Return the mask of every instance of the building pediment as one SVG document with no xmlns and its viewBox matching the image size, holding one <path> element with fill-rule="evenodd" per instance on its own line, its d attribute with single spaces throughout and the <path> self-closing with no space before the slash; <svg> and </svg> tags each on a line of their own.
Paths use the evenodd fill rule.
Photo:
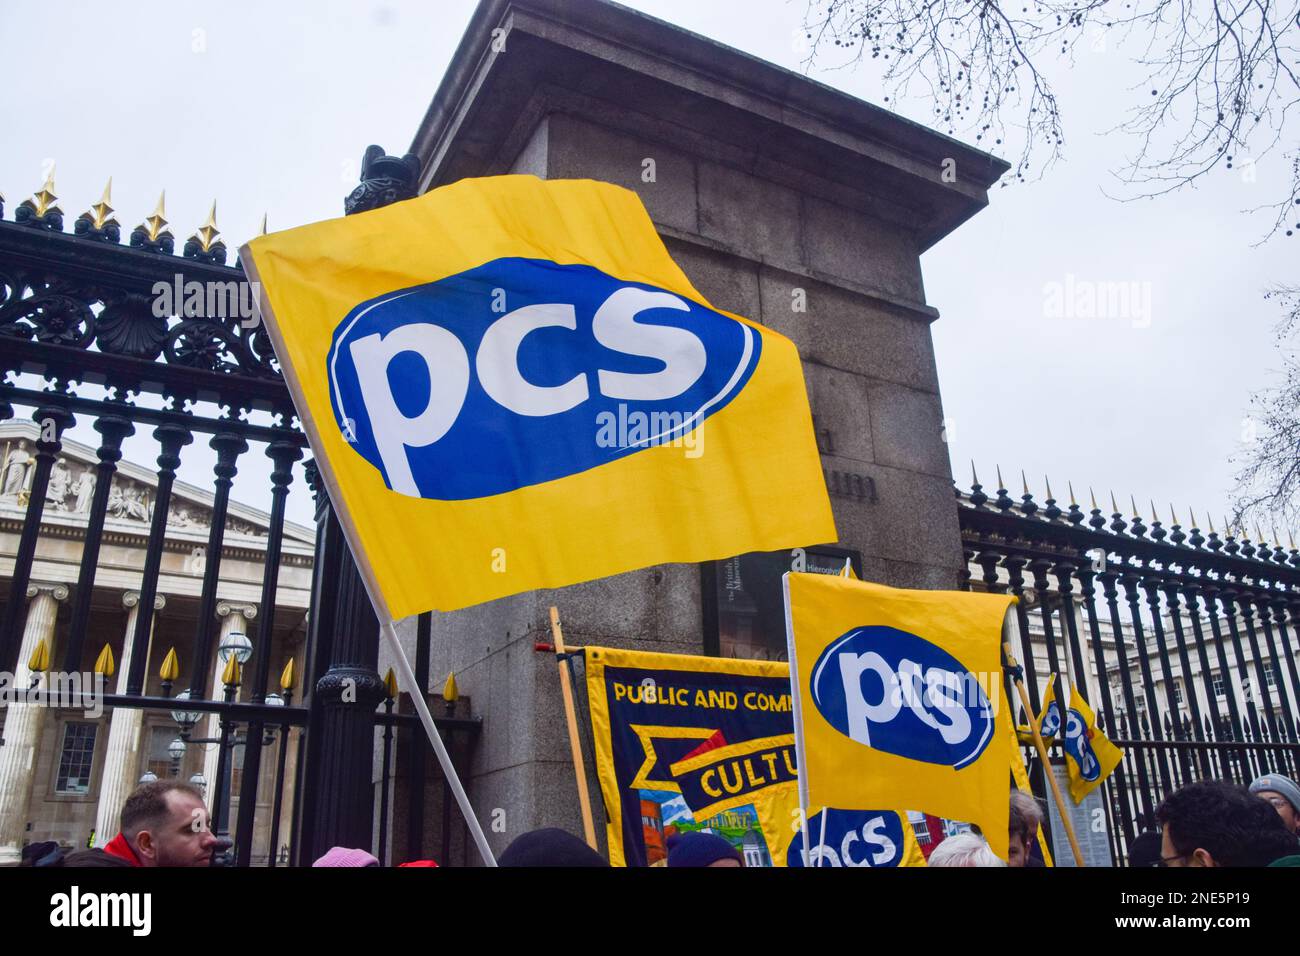
<svg viewBox="0 0 1300 956">
<path fill-rule="evenodd" d="M 54 524 L 87 522 L 97 478 L 98 457 L 94 448 L 64 436 L 61 451 L 50 473 L 43 521 Z M 157 471 L 122 458 L 113 477 L 105 520 L 105 532 L 147 533 L 153 517 L 157 493 Z M 35 465 L 35 450 L 40 428 L 35 422 L 17 420 L 0 423 L 0 514 L 25 514 Z M 168 538 L 190 538 L 206 541 L 211 527 L 214 495 L 203 488 L 178 480 L 173 485 L 168 511 Z M 227 546 L 264 547 L 270 524 L 269 513 L 231 500 L 228 508 L 224 541 Z M 284 528 L 286 543 L 310 546 L 314 543 L 314 530 L 286 520 Z"/>
</svg>

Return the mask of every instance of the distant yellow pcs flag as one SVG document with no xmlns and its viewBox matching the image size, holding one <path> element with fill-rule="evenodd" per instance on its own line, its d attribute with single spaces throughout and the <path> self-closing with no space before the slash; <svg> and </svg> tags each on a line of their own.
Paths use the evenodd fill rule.
<svg viewBox="0 0 1300 956">
<path fill-rule="evenodd" d="M 1104 782 L 1123 758 L 1123 750 L 1116 746 L 1096 726 L 1095 713 L 1072 684 L 1063 741 L 1071 797 L 1077 805 L 1093 790 Z"/>
<path fill-rule="evenodd" d="M 995 854 L 1007 856 L 1011 749 L 1014 733 L 1006 707 L 1001 706 L 1001 636 L 1004 616 L 1013 599 L 1005 595 L 895 589 L 832 575 L 787 573 L 784 580 L 799 773 L 805 807 L 823 805 L 847 808 L 910 808 L 979 825 Z"/>
<path fill-rule="evenodd" d="M 610 184 L 504 176 L 467 180 L 378 210 L 261 237 L 241 249 L 241 261 L 261 287 L 262 315 L 330 495 L 376 602 L 394 618 L 434 608 L 448 610 L 531 589 L 562 586 L 663 562 L 691 562 L 835 540 L 797 349 L 781 335 L 710 306 L 671 259 L 636 194 Z"/>
</svg>

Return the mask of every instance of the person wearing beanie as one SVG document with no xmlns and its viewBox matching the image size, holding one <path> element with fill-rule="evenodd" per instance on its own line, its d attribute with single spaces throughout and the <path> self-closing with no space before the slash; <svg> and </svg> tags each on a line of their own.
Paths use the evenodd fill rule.
<svg viewBox="0 0 1300 956">
<path fill-rule="evenodd" d="M 366 850 L 340 847 L 335 846 L 329 850 L 312 864 L 312 867 L 337 867 L 352 868 L 375 867 L 380 867 L 379 860 Z"/>
<path fill-rule="evenodd" d="M 670 850 L 667 861 L 667 867 L 744 867 L 741 855 L 729 841 L 715 834 L 702 832 L 688 832 L 680 835 Z"/>
<path fill-rule="evenodd" d="M 1300 837 L 1300 789 L 1294 781 L 1287 777 L 1279 774 L 1270 773 L 1262 776 L 1253 781 L 1249 787 L 1250 791 L 1272 804 L 1290 832 Z"/>
<path fill-rule="evenodd" d="M 545 828 L 524 833 L 514 840 L 498 858 L 498 865 L 502 867 L 608 867 L 608 862 L 581 839 L 563 830 L 556 828 Z"/>
</svg>

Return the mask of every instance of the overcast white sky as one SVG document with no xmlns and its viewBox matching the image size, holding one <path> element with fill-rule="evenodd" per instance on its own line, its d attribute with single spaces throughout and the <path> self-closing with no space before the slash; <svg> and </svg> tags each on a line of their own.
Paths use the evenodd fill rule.
<svg viewBox="0 0 1300 956">
<path fill-rule="evenodd" d="M 1066 159 L 1039 182 L 993 191 L 991 206 L 923 257 L 927 297 L 943 314 L 934 331 L 954 469 L 965 485 L 973 457 L 987 486 L 999 462 L 1007 478 L 1024 468 L 1037 495 L 1045 472 L 1062 500 L 1068 478 L 1082 497 L 1088 486 L 1157 501 L 1165 521 L 1169 507 L 1224 513 L 1250 391 L 1277 379 L 1271 330 L 1281 315 L 1261 294 L 1273 283 L 1296 280 L 1300 237 L 1254 246 L 1270 222 L 1241 212 L 1276 196 L 1281 160 L 1261 161 L 1253 184 L 1237 170 L 1218 172 L 1194 190 L 1153 201 L 1118 203 L 1102 195 L 1132 144 L 1108 131 L 1122 119 L 1127 89 L 1142 79 L 1121 49 L 1084 44 L 1074 66 L 1055 75 L 1067 132 Z M 10 220 L 15 206 L 39 186 L 45 163 L 54 159 L 65 226 L 98 197 L 109 174 L 123 236 L 152 210 L 162 187 L 178 248 L 218 200 L 218 222 L 232 251 L 254 233 L 265 211 L 273 230 L 342 214 L 342 198 L 356 185 L 360 154 L 370 142 L 404 153 L 474 7 L 469 0 L 426 2 L 80 2 L 5 0 L 0 7 L 0 130 L 0 185 Z M 633 0 L 637 9 L 796 70 L 802 58 L 795 41 L 804 0 Z M 1150 317 L 1083 318 L 1048 315 L 1045 286 L 1077 281 L 1137 283 L 1150 294 Z M 813 70 L 813 77 L 878 104 L 885 94 L 870 72 Z M 268 469 L 248 455 L 235 486 L 235 498 L 264 504 Z M 212 458 L 202 437 L 187 453 L 181 477 L 207 486 Z M 310 523 L 310 498 L 294 494 L 289 518 Z M 144 464 L 156 453 L 139 437 L 126 453 Z M 924 122 L 929 108 L 919 100 L 902 108 Z M 86 424 L 75 435 L 95 439 Z"/>
</svg>

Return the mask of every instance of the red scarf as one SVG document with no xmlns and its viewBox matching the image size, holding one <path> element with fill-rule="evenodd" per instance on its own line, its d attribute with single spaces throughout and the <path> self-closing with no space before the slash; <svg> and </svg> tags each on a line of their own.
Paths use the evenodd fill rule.
<svg viewBox="0 0 1300 956">
<path fill-rule="evenodd" d="M 134 867 L 142 867 L 141 863 L 123 834 L 119 833 L 116 837 L 103 847 L 104 853 L 124 860 Z"/>
</svg>

